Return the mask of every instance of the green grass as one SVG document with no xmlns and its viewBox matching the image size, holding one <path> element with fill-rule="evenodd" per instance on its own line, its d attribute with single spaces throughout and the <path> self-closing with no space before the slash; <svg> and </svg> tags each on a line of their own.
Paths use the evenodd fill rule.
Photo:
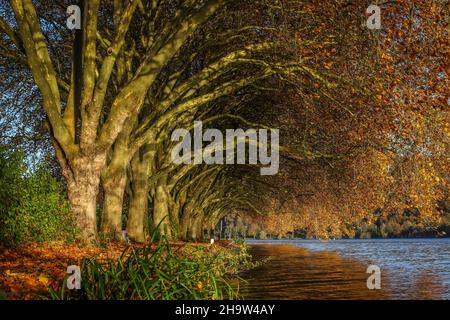
<svg viewBox="0 0 450 320">
<path fill-rule="evenodd" d="M 167 240 L 163 238 L 159 242 L 156 248 L 131 249 L 114 262 L 102 263 L 94 259 L 84 259 L 81 268 L 82 288 L 78 290 L 66 290 L 66 279 L 63 283 L 59 292 L 49 290 L 49 299 L 127 300 L 162 300 L 239 299 L 239 292 L 236 283 L 237 275 L 240 270 L 251 268 L 253 265 L 244 245 L 232 248 L 219 248 L 207 249 L 201 246 L 194 247 L 187 245 L 174 251 Z"/>
</svg>

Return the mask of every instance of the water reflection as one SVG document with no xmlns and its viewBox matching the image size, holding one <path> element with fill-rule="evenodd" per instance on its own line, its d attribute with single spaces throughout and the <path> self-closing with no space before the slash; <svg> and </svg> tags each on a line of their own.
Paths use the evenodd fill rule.
<svg viewBox="0 0 450 320">
<path fill-rule="evenodd" d="M 441 277 L 437 275 L 430 270 L 424 270 L 419 274 L 413 283 L 413 288 L 409 291 L 413 293 L 412 299 L 427 300 L 436 299 L 440 299 L 446 295 L 448 291 L 443 284 Z"/>
<path fill-rule="evenodd" d="M 367 266 L 352 260 L 344 258 L 334 252 L 314 252 L 288 245 L 259 245 L 252 247 L 251 252 L 256 260 L 271 256 L 271 260 L 260 267 L 247 272 L 242 277 L 249 281 L 243 285 L 241 292 L 246 299 L 384 299 L 389 298 L 389 294 L 384 290 L 369 290 L 366 285 L 367 277 L 366 270 Z"/>
<path fill-rule="evenodd" d="M 303 240 L 283 241 L 256 241 L 251 250 L 256 260 L 270 256 L 272 260 L 264 265 L 243 275 L 249 282 L 243 285 L 242 292 L 247 299 L 450 299 L 450 239 L 404 239 L 394 240 L 340 240 L 325 242 Z M 366 285 L 368 275 L 366 270 L 369 264 L 379 265 L 382 271 L 382 290 L 369 290 Z"/>
</svg>

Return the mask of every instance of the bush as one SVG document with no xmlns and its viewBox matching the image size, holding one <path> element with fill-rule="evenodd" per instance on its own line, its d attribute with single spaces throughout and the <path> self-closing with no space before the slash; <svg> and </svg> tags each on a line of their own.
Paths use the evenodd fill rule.
<svg viewBox="0 0 450 320">
<path fill-rule="evenodd" d="M 61 184 L 52 176 L 49 169 L 42 165 L 32 172 L 28 172 L 23 152 L 7 150 L 4 146 L 0 146 L 0 243 L 8 245 L 18 245 L 32 241 L 69 240 L 74 238 L 76 231 L 73 218 L 69 215 L 69 205 L 63 192 Z"/>
<path fill-rule="evenodd" d="M 261 240 L 265 240 L 267 239 L 267 235 L 265 231 L 263 230 L 264 231 L 260 231 L 258 238 Z"/>
</svg>

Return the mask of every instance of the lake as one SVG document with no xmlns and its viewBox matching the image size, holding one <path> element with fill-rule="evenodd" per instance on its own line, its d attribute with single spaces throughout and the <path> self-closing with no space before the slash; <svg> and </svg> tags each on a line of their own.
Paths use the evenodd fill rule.
<svg viewBox="0 0 450 320">
<path fill-rule="evenodd" d="M 314 240 L 247 240 L 246 242 L 251 245 L 250 252 L 256 260 L 270 257 L 269 261 L 257 268 L 243 273 L 242 277 L 246 280 L 242 285 L 241 292 L 246 299 L 450 299 L 450 238 L 440 239 L 366 239 L 332 240 L 325 242 Z M 370 274 L 366 273 L 368 265 L 378 265 L 381 271 L 381 289 L 368 290 L 366 282 Z"/>
</svg>

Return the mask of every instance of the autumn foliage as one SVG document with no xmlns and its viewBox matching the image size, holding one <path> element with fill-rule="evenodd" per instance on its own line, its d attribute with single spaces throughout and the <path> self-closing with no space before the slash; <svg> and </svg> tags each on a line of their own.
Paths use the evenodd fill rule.
<svg viewBox="0 0 450 320">
<path fill-rule="evenodd" d="M 167 1 L 81 1 L 84 14 L 82 29 L 73 32 L 61 24 L 69 1 L 0 0 L 0 91 L 0 151 L 9 155 L 1 157 L 0 224 L 0 284 L 12 296 L 41 291 L 60 282 L 67 263 L 94 256 L 114 260 L 124 244 L 106 248 L 79 247 L 78 243 L 99 245 L 103 239 L 124 241 L 124 228 L 131 240 L 147 245 L 151 234 L 183 241 L 201 241 L 213 235 L 214 228 L 223 237 L 241 236 L 268 237 L 301 236 L 311 238 L 388 236 L 447 235 L 449 219 L 449 56 L 449 4 L 439 0 L 390 1 L 381 3 L 382 29 L 369 30 L 366 25 L 367 1 L 321 0 L 229 1 L 225 0 Z M 173 130 L 180 128 L 192 130 L 194 121 L 200 121 L 217 130 L 259 128 L 280 129 L 280 172 L 274 176 L 260 176 L 258 165 L 175 165 L 171 158 Z M 76 246 L 25 244 L 46 240 L 72 240 Z M 207 283 L 195 284 L 201 290 Z M 19 246 L 13 250 L 2 245 Z"/>
<path fill-rule="evenodd" d="M 335 76 L 328 87 L 311 80 L 312 87 L 300 86 L 283 96 L 270 97 L 271 109 L 266 120 L 277 123 L 284 131 L 283 143 L 297 149 L 301 147 L 311 151 L 301 160 L 284 159 L 282 170 L 276 178 L 266 181 L 265 187 L 269 186 L 271 192 L 263 192 L 261 188 L 255 189 L 264 204 L 263 214 L 248 218 L 247 225 L 252 225 L 256 219 L 260 229 L 275 236 L 284 236 L 295 230 L 301 235 L 319 238 L 360 236 L 360 225 L 377 228 L 376 223 L 395 215 L 402 221 L 412 209 L 416 214 L 420 230 L 427 230 L 436 235 L 443 235 L 448 222 L 449 116 L 449 80 L 448 69 L 449 39 L 448 24 L 449 8 L 441 1 L 397 1 L 381 5 L 383 26 L 381 30 L 368 30 L 357 22 L 361 17 L 354 13 L 362 10 L 357 3 L 329 10 L 310 5 L 303 8 L 308 13 L 321 12 L 321 22 L 311 34 L 297 33 L 299 59 L 310 59 L 312 65 L 320 65 Z M 308 35 L 321 36 L 324 29 L 323 39 L 314 45 L 302 46 L 308 39 Z M 394 232 L 389 235 L 406 236 L 411 233 Z M 388 233 L 374 233 L 379 237 Z M 343 37 L 342 29 L 349 30 Z"/>
</svg>

